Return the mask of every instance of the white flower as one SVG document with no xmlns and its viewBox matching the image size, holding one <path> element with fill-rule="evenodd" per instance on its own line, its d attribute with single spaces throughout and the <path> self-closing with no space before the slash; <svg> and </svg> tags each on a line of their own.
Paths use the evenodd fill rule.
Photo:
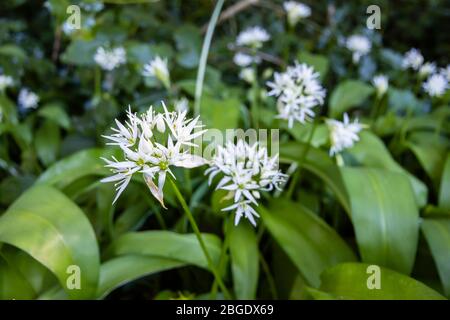
<svg viewBox="0 0 450 320">
<path fill-rule="evenodd" d="M 189 102 L 187 98 L 183 97 L 175 101 L 174 106 L 175 106 L 175 110 L 179 112 L 184 112 L 189 110 Z"/>
<path fill-rule="evenodd" d="M 240 71 L 239 75 L 239 79 L 240 78 L 247 82 L 251 84 L 252 83 L 255 81 L 256 77 L 255 72 L 253 68 L 249 67 L 250 68 L 244 68 Z"/>
<path fill-rule="evenodd" d="M 167 173 L 171 174 L 175 178 L 171 170 L 171 166 L 189 168 L 200 166 L 206 163 L 202 157 L 189 154 L 183 145 L 198 147 L 190 141 L 203 134 L 206 130 L 191 132 L 203 126 L 197 124 L 198 119 L 185 119 L 186 112 L 169 112 L 163 102 L 164 113 L 157 113 L 151 106 L 148 111 L 140 116 L 132 113 L 130 107 L 127 112 L 127 120 L 124 125 L 116 119 L 117 128 L 111 128 L 115 132 L 109 136 L 102 136 L 111 141 L 107 144 L 119 146 L 123 150 L 124 160 L 119 161 L 113 157 L 113 161 L 105 159 L 106 165 L 115 174 L 100 181 L 102 182 L 116 182 L 117 193 L 113 203 L 115 203 L 130 181 L 133 174 L 141 173 L 152 194 L 164 208 L 163 189 Z"/>
<path fill-rule="evenodd" d="M 448 88 L 448 81 L 444 75 L 440 74 L 432 74 L 423 84 L 423 88 L 430 96 L 435 97 L 439 97 L 443 95 Z"/>
<path fill-rule="evenodd" d="M 436 69 L 436 64 L 432 62 L 425 62 L 419 69 L 419 75 L 421 78 L 429 76 L 431 74 L 435 73 Z"/>
<path fill-rule="evenodd" d="M 260 192 L 276 189 L 280 190 L 286 180 L 287 176 L 279 171 L 277 167 L 278 155 L 269 158 L 266 147 L 259 147 L 257 143 L 251 146 L 243 140 L 239 140 L 236 145 L 229 140 L 224 147 L 218 146 L 217 152 L 211 161 L 211 167 L 204 172 L 209 175 L 209 184 L 211 184 L 214 177 L 221 173 L 222 177 L 216 188 L 229 191 L 229 196 L 233 198 L 235 204 L 221 210 L 225 211 L 236 210 L 235 221 L 236 226 L 243 215 L 246 218 L 256 227 L 256 222 L 254 217 L 259 217 L 251 205 L 258 206 L 257 200 L 260 198 Z"/>
<path fill-rule="evenodd" d="M 33 92 L 29 91 L 29 90 L 25 88 L 20 90 L 18 98 L 18 103 L 23 109 L 36 108 L 38 105 L 39 99 L 38 95 Z"/>
<path fill-rule="evenodd" d="M 300 20 L 300 19 L 309 17 L 311 15 L 311 11 L 310 7 L 302 3 L 300 3 L 293 1 L 287 1 L 283 3 L 284 10 L 287 12 L 288 17 L 288 21 L 290 25 L 295 26 Z"/>
<path fill-rule="evenodd" d="M 168 63 L 167 59 L 163 59 L 159 56 L 156 56 L 155 58 L 148 63 L 144 65 L 143 69 L 142 74 L 145 77 L 154 77 L 160 81 L 166 88 L 170 88 L 170 76 L 168 68 Z"/>
<path fill-rule="evenodd" d="M 345 45 L 348 50 L 352 51 L 353 55 L 352 56 L 353 63 L 358 63 L 361 57 L 369 53 L 371 49 L 372 45 L 370 41 L 366 36 L 360 35 L 353 35 L 348 38 L 347 39 Z"/>
<path fill-rule="evenodd" d="M 0 75 L 0 91 L 2 91 L 6 89 L 8 87 L 12 86 L 14 83 L 13 78 L 10 76 L 4 75 Z"/>
<path fill-rule="evenodd" d="M 260 58 L 256 56 L 252 56 L 244 53 L 239 52 L 235 54 L 233 60 L 236 65 L 240 67 L 246 67 L 253 63 L 260 63 L 261 61 L 261 59 Z"/>
<path fill-rule="evenodd" d="M 440 71 L 440 73 L 446 77 L 447 81 L 450 81 L 450 65 L 448 65 L 444 68 L 441 68 Z"/>
<path fill-rule="evenodd" d="M 424 60 L 424 59 L 420 51 L 414 48 L 413 48 L 406 52 L 406 53 L 403 59 L 402 66 L 404 69 L 411 68 L 415 70 L 418 70 L 422 64 Z"/>
<path fill-rule="evenodd" d="M 256 26 L 248 28 L 240 33 L 237 38 L 236 42 L 238 46 L 248 46 L 256 49 L 261 47 L 263 43 L 268 41 L 270 40 L 270 36 L 268 32 L 266 30 L 259 26 Z"/>
<path fill-rule="evenodd" d="M 372 83 L 376 89 L 379 97 L 383 96 L 386 92 L 389 86 L 389 80 L 387 76 L 381 74 L 376 76 L 372 79 Z"/>
<path fill-rule="evenodd" d="M 112 49 L 106 49 L 103 47 L 98 47 L 94 56 L 94 61 L 103 69 L 109 71 L 113 70 L 121 65 L 126 63 L 126 52 L 123 47 L 119 47 Z"/>
<path fill-rule="evenodd" d="M 282 73 L 274 73 L 274 82 L 267 82 L 268 87 L 271 89 L 268 93 L 269 96 L 274 96 L 278 98 L 277 103 L 279 113 L 277 117 L 288 121 L 289 128 L 293 127 L 294 121 L 298 121 L 301 123 L 311 120 L 315 115 L 313 108 L 323 104 L 326 92 L 319 82 L 319 73 L 315 72 L 313 67 L 295 62 L 295 65 L 287 68 L 286 72 Z"/>
<path fill-rule="evenodd" d="M 330 131 L 330 137 L 331 143 L 330 154 L 331 156 L 338 153 L 347 148 L 351 148 L 357 140 L 359 141 L 358 133 L 363 129 L 363 125 L 359 124 L 357 119 L 352 123 L 350 123 L 348 115 L 344 112 L 343 122 L 332 119 L 325 120 L 328 126 Z"/>
</svg>

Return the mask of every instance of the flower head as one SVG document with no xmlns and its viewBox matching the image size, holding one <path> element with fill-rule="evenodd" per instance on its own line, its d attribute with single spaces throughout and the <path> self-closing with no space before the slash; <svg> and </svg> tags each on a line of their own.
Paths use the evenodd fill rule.
<svg viewBox="0 0 450 320">
<path fill-rule="evenodd" d="M 4 75 L 0 75 L 0 91 L 3 91 L 8 87 L 12 86 L 14 83 L 13 78 L 10 76 Z"/>
<path fill-rule="evenodd" d="M 315 114 L 313 108 L 324 103 L 325 94 L 326 92 L 319 82 L 319 73 L 315 72 L 313 67 L 295 62 L 295 65 L 287 68 L 286 72 L 282 73 L 274 73 L 274 82 L 267 82 L 268 87 L 271 89 L 268 93 L 269 96 L 274 96 L 278 98 L 277 104 L 279 113 L 277 117 L 288 121 L 288 125 L 291 129 L 295 120 L 304 123 L 313 118 Z"/>
<path fill-rule="evenodd" d="M 38 105 L 39 99 L 38 95 L 31 91 L 26 88 L 24 88 L 20 90 L 18 98 L 18 105 L 25 109 L 36 108 Z"/>
<path fill-rule="evenodd" d="M 142 74 L 145 77 L 153 77 L 159 80 L 166 88 L 170 88 L 170 76 L 168 68 L 168 63 L 167 59 L 164 59 L 159 56 L 156 56 L 155 58 L 148 63 L 144 65 L 143 69 Z"/>
<path fill-rule="evenodd" d="M 250 67 L 248 67 L 242 69 L 239 74 L 239 78 L 240 78 L 248 83 L 252 83 L 255 81 L 256 77 L 254 69 Z"/>
<path fill-rule="evenodd" d="M 450 81 L 450 65 L 448 65 L 444 68 L 441 68 L 440 71 L 440 73 L 446 77 L 447 81 Z"/>
<path fill-rule="evenodd" d="M 246 46 L 257 49 L 261 47 L 263 43 L 268 41 L 270 40 L 270 36 L 268 32 L 266 30 L 259 26 L 256 26 L 248 28 L 240 33 L 237 38 L 236 43 L 239 46 Z"/>
<path fill-rule="evenodd" d="M 288 18 L 288 22 L 291 26 L 295 26 L 302 18 L 306 18 L 310 16 L 311 14 L 311 8 L 305 4 L 293 1 L 287 1 L 283 3 L 283 7 L 287 14 Z"/>
<path fill-rule="evenodd" d="M 375 76 L 372 80 L 372 84 L 373 84 L 377 91 L 377 95 L 380 97 L 384 95 L 386 92 L 389 86 L 389 78 L 385 75 L 380 74 L 380 75 Z"/>
<path fill-rule="evenodd" d="M 424 60 L 424 59 L 420 51 L 414 48 L 413 48 L 406 52 L 402 62 L 402 66 L 404 69 L 411 68 L 415 70 L 418 70 L 422 64 Z"/>
<path fill-rule="evenodd" d="M 366 36 L 360 35 L 353 35 L 348 38 L 347 39 L 345 45 L 348 50 L 352 51 L 353 55 L 352 56 L 353 63 L 358 63 L 361 57 L 369 53 L 371 49 L 372 45 L 370 41 Z"/>
<path fill-rule="evenodd" d="M 113 70 L 121 65 L 126 63 L 126 52 L 123 47 L 119 47 L 112 49 L 106 49 L 103 47 L 99 47 L 96 52 L 94 56 L 94 61 L 103 69 L 109 71 Z"/>
<path fill-rule="evenodd" d="M 432 62 L 425 62 L 419 69 L 419 76 L 423 78 L 428 76 L 431 74 L 435 73 L 436 69 L 436 64 Z"/>
<path fill-rule="evenodd" d="M 175 101 L 174 106 L 175 106 L 175 110 L 179 112 L 187 112 L 189 109 L 189 102 L 187 98 L 185 97 L 183 97 Z"/>
<path fill-rule="evenodd" d="M 446 77 L 442 74 L 437 73 L 432 75 L 423 83 L 423 89 L 432 97 L 439 97 L 443 95 L 445 93 L 448 88 L 448 81 Z"/>
<path fill-rule="evenodd" d="M 326 122 L 330 131 L 330 138 L 331 142 L 330 155 L 333 155 L 341 152 L 342 150 L 353 147 L 354 143 L 359 140 L 358 133 L 364 128 L 360 123 L 359 124 L 357 118 L 352 124 L 349 120 L 348 114 L 344 113 L 343 122 L 338 121 L 333 119 L 328 119 Z"/>
<path fill-rule="evenodd" d="M 239 52 L 234 55 L 233 61 L 237 66 L 242 67 L 246 67 L 253 63 L 260 63 L 261 61 L 261 59 L 257 56 L 253 56 L 243 53 Z"/>
<path fill-rule="evenodd" d="M 211 167 L 204 172 L 209 175 L 209 184 L 211 184 L 214 177 L 220 174 L 222 177 L 216 188 L 229 191 L 234 201 L 233 205 L 223 209 L 223 211 L 236 210 L 235 221 L 236 226 L 243 215 L 246 218 L 256 227 L 255 217 L 260 217 L 252 207 L 258 205 L 258 200 L 262 191 L 270 191 L 274 189 L 281 190 L 281 186 L 285 181 L 287 176 L 277 169 L 278 154 L 270 158 L 266 148 L 258 146 L 257 142 L 251 146 L 243 140 L 239 140 L 236 145 L 230 141 L 226 143 L 225 147 L 219 146 L 216 153 L 211 162 Z"/>
<path fill-rule="evenodd" d="M 116 195 L 113 204 L 125 189 L 130 181 L 133 174 L 138 173 L 142 175 L 153 196 L 164 206 L 163 195 L 163 189 L 167 173 L 174 177 L 171 170 L 172 166 L 178 167 L 191 168 L 203 165 L 206 161 L 202 158 L 188 153 L 183 146 L 187 145 L 197 147 L 191 141 L 205 132 L 207 130 L 193 131 L 202 127 L 198 122 L 199 118 L 191 119 L 186 119 L 186 112 L 169 112 L 163 102 L 164 113 L 157 113 L 151 106 L 146 113 L 139 116 L 128 109 L 127 114 L 128 120 L 123 124 L 116 119 L 117 128 L 112 128 L 114 133 L 108 136 L 102 136 L 111 141 L 107 144 L 118 146 L 122 149 L 124 160 L 120 161 L 114 158 L 112 160 L 104 159 L 106 165 L 114 174 L 100 182 L 116 182 Z"/>
</svg>

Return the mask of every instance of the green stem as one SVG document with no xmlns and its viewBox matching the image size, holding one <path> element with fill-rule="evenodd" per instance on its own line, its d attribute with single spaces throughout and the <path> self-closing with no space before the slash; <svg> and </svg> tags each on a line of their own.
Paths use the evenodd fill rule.
<svg viewBox="0 0 450 320">
<path fill-rule="evenodd" d="M 226 219 L 225 224 L 226 226 L 225 230 L 224 239 L 224 243 L 222 247 L 220 259 L 219 264 L 219 271 L 221 275 L 223 271 L 223 270 L 225 266 L 226 257 L 226 253 L 229 247 L 230 237 L 231 236 L 229 236 L 232 231 L 233 225 L 232 221 Z M 210 295 L 212 300 L 215 300 L 217 295 L 218 283 L 215 278 L 213 284 Z"/>
<path fill-rule="evenodd" d="M 262 254 L 259 251 L 259 256 L 261 265 L 263 270 L 266 275 L 271 293 L 272 294 L 272 298 L 276 300 L 278 299 L 278 295 L 276 287 L 275 282 L 271 273 L 269 267 Z"/>
<path fill-rule="evenodd" d="M 252 93 L 251 110 L 252 120 L 254 128 L 257 130 L 259 129 L 259 107 L 258 103 L 259 103 L 258 99 L 259 91 L 259 86 L 257 78 L 257 67 L 255 63 L 253 66 L 253 72 L 255 77 L 253 82 L 252 85 Z"/>
<path fill-rule="evenodd" d="M 206 67 L 207 59 L 212 38 L 217 21 L 223 5 L 225 0 L 218 0 L 215 7 L 209 23 L 203 44 L 200 58 L 198 72 L 196 82 L 194 111 L 197 116 L 200 112 L 200 105 L 204 79 Z"/>
<path fill-rule="evenodd" d="M 316 117 L 307 140 L 305 148 L 301 157 L 298 163 L 298 165 L 297 169 L 294 173 L 291 183 L 288 190 L 287 195 L 286 193 L 287 198 L 291 198 L 293 194 L 295 186 L 298 182 L 302 168 L 308 154 L 317 124 L 318 121 Z"/>
<path fill-rule="evenodd" d="M 221 279 L 220 275 L 212 261 L 212 260 L 204 242 L 201 234 L 197 224 L 191 212 L 179 190 L 176 184 L 173 180 L 173 178 L 169 177 L 172 186 L 176 196 L 180 202 L 186 214 L 195 233 L 199 243 L 207 261 L 209 268 L 213 274 L 220 288 L 224 294 L 227 299 L 231 299 L 231 295 Z"/>
</svg>

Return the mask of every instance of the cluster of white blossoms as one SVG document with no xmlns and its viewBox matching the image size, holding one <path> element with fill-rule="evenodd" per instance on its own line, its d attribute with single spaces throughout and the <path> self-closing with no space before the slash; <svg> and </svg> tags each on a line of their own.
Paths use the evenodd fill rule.
<svg viewBox="0 0 450 320">
<path fill-rule="evenodd" d="M 188 112 L 189 108 L 189 102 L 187 98 L 185 97 L 181 97 L 181 98 L 175 101 L 174 104 L 175 110 L 179 112 Z"/>
<path fill-rule="evenodd" d="M 360 35 L 353 35 L 346 39 L 345 45 L 348 50 L 352 51 L 352 59 L 353 63 L 357 63 L 359 62 L 361 57 L 368 54 L 370 52 L 372 45 L 370 41 L 366 36 Z"/>
<path fill-rule="evenodd" d="M 224 147 L 218 146 L 217 152 L 211 161 L 211 167 L 204 172 L 209 175 L 209 184 L 211 184 L 214 177 L 219 174 L 223 175 L 216 188 L 229 191 L 229 198 L 234 199 L 234 204 L 221 210 L 224 211 L 231 211 L 235 210 L 235 225 L 237 225 L 242 217 L 248 219 L 252 225 L 256 226 L 256 222 L 255 218 L 260 217 L 252 206 L 258 206 L 258 200 L 262 191 L 270 191 L 274 189 L 281 190 L 281 187 L 285 182 L 288 176 L 280 172 L 277 167 L 278 155 L 270 157 L 266 148 L 260 146 L 256 143 L 251 146 L 243 140 L 240 140 L 235 144 L 229 140 Z"/>
<path fill-rule="evenodd" d="M 18 98 L 18 102 L 19 106 L 25 109 L 36 108 L 38 105 L 39 100 L 39 96 L 35 93 L 25 88 L 24 88 L 20 90 Z"/>
<path fill-rule="evenodd" d="M 175 178 L 170 168 L 173 166 L 177 167 L 192 168 L 200 166 L 207 162 L 201 157 L 189 153 L 186 147 L 197 147 L 192 141 L 206 132 L 198 122 L 199 117 L 194 119 L 186 118 L 187 111 L 181 112 L 169 112 L 163 102 L 164 113 L 158 113 L 151 107 L 143 114 L 139 116 L 131 111 L 130 106 L 127 112 L 128 120 L 123 124 L 116 119 L 117 128 L 112 128 L 114 134 L 104 137 L 111 141 L 107 144 L 119 146 L 123 150 L 124 160 L 120 161 L 113 157 L 112 160 L 103 159 L 114 175 L 101 180 L 101 182 L 115 182 L 117 193 L 113 203 L 114 204 L 129 183 L 134 173 L 138 173 L 142 175 L 153 196 L 164 206 L 163 191 L 167 173 L 171 174 Z"/>
<path fill-rule="evenodd" d="M 143 68 L 142 75 L 145 77 L 153 77 L 155 78 L 163 84 L 166 88 L 170 88 L 170 76 L 168 68 L 168 62 L 166 58 L 161 58 L 160 56 L 156 56 L 156 57 L 146 64 L 145 64 Z"/>
<path fill-rule="evenodd" d="M 262 47 L 263 43 L 270 40 L 270 34 L 266 30 L 259 26 L 255 26 L 246 29 L 239 34 L 236 40 L 236 44 L 239 46 L 246 46 L 254 49 L 258 49 Z"/>
<path fill-rule="evenodd" d="M 426 77 L 430 75 L 435 73 L 437 69 L 436 66 L 437 65 L 433 62 L 425 62 L 419 69 L 419 75 L 421 78 Z"/>
<path fill-rule="evenodd" d="M 126 63 L 126 52 L 123 47 L 119 47 L 111 49 L 106 49 L 103 47 L 98 47 L 94 56 L 94 60 L 101 68 L 105 70 L 110 71 Z"/>
<path fill-rule="evenodd" d="M 380 74 L 375 76 L 374 76 L 372 80 L 372 83 L 375 88 L 377 92 L 378 97 L 382 97 L 387 91 L 389 86 L 389 79 L 386 75 Z"/>
<path fill-rule="evenodd" d="M 233 60 L 233 61 L 237 66 L 242 67 L 246 67 L 254 63 L 260 63 L 261 61 L 260 57 L 256 56 L 254 56 L 240 52 L 238 52 L 234 55 Z"/>
<path fill-rule="evenodd" d="M 295 66 L 289 66 L 284 73 L 274 73 L 274 82 L 267 82 L 268 87 L 271 89 L 268 93 L 269 96 L 274 96 L 278 98 L 277 105 L 279 113 L 276 117 L 288 121 L 289 128 L 292 128 L 295 120 L 303 124 L 311 119 L 316 115 L 312 108 L 323 104 L 326 93 L 325 89 L 321 85 L 319 81 L 319 73 L 315 72 L 313 67 L 295 62 Z"/>
<path fill-rule="evenodd" d="M 309 17 L 311 14 L 311 8 L 305 4 L 293 1 L 287 1 L 283 3 L 283 7 L 287 14 L 288 19 L 288 23 L 292 26 L 295 26 L 301 19 Z"/>
<path fill-rule="evenodd" d="M 356 118 L 353 123 L 351 123 L 347 114 L 348 113 L 344 113 L 343 118 L 343 122 L 337 120 L 331 119 L 326 120 L 327 125 L 330 131 L 330 143 L 331 141 L 330 155 L 332 156 L 340 152 L 345 149 L 353 147 L 353 146 L 359 139 L 358 133 L 363 129 L 363 125 L 359 124 Z"/>
<path fill-rule="evenodd" d="M 439 97 L 445 94 L 446 90 L 449 88 L 447 76 L 442 73 L 435 73 L 430 76 L 423 84 L 423 89 L 432 97 Z"/>
<path fill-rule="evenodd" d="M 424 61 L 424 58 L 419 50 L 415 48 L 412 48 L 404 55 L 402 63 L 402 66 L 404 69 L 411 68 L 414 70 L 418 70 L 422 65 Z"/>
<path fill-rule="evenodd" d="M 10 76 L 4 75 L 0 75 L 0 91 L 4 91 L 7 87 L 11 87 L 14 83 L 13 78 Z"/>
</svg>

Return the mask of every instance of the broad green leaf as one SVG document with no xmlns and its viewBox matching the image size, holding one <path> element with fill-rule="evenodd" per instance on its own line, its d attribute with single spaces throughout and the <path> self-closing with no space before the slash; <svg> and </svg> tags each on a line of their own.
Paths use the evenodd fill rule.
<svg viewBox="0 0 450 320">
<path fill-rule="evenodd" d="M 177 53 L 176 57 L 178 64 L 186 68 L 194 68 L 198 65 L 200 57 L 200 50 L 202 42 L 201 34 L 199 29 L 192 25 L 183 25 L 175 31 L 174 36 L 175 44 L 176 42 Z"/>
<path fill-rule="evenodd" d="M 288 128 L 287 122 L 281 122 L 281 126 L 290 132 L 295 139 L 300 142 L 307 143 L 310 136 L 313 125 L 312 123 L 304 124 L 296 123 L 292 128 Z M 311 141 L 311 145 L 317 148 L 327 143 L 329 139 L 329 132 L 328 128 L 326 124 L 319 124 L 315 129 Z"/>
<path fill-rule="evenodd" d="M 97 298 L 102 299 L 113 290 L 118 287 L 141 277 L 179 267 L 186 265 L 186 263 L 178 260 L 148 256 L 136 255 L 125 255 L 110 260 L 101 265 L 99 286 L 97 292 Z"/>
<path fill-rule="evenodd" d="M 439 204 L 440 207 L 450 210 L 450 153 L 447 153 L 447 156 L 445 162 L 444 168 L 442 173 L 442 177 L 440 183 Z"/>
<path fill-rule="evenodd" d="M 450 297 L 450 219 L 424 219 L 421 224 L 421 228 L 424 234 L 429 246 L 438 270 L 439 275 L 447 296 Z"/>
<path fill-rule="evenodd" d="M 369 264 L 359 263 L 344 263 L 326 270 L 321 277 L 321 284 L 319 290 L 330 295 L 329 297 L 321 296 L 324 298 L 332 299 L 334 295 L 337 299 L 378 300 L 441 300 L 445 298 L 437 292 L 418 281 L 409 277 L 386 268 L 380 267 L 380 289 L 373 288 L 369 290 L 369 285 L 373 285 L 373 278 L 377 275 L 376 271 L 368 270 Z"/>
<path fill-rule="evenodd" d="M 37 154 L 39 158 L 46 167 L 55 161 L 57 157 L 60 144 L 60 131 L 58 126 L 54 123 L 50 121 L 45 121 L 41 127 L 36 131 L 34 140 Z"/>
<path fill-rule="evenodd" d="M 71 125 L 70 123 L 70 119 L 66 112 L 61 104 L 55 103 L 49 103 L 39 108 L 38 114 L 42 117 L 51 120 L 65 129 L 69 129 Z"/>
<path fill-rule="evenodd" d="M 0 300 L 10 300 L 14 299 L 17 300 L 25 299 L 23 300 L 33 299 L 36 293 L 33 288 L 23 275 L 17 270 L 16 266 L 9 263 L 0 255 Z"/>
<path fill-rule="evenodd" d="M 284 199 L 276 199 L 271 202 L 269 208 L 257 207 L 264 224 L 280 246 L 290 258 L 300 272 L 311 285 L 316 286 L 320 285 L 320 275 L 322 271 L 336 264 L 347 261 L 354 261 L 355 257 L 352 251 L 341 237 L 319 217 L 300 205 Z"/>
<path fill-rule="evenodd" d="M 0 55 L 4 55 L 9 56 L 13 58 L 16 58 L 23 61 L 24 60 L 26 60 L 27 56 L 26 52 L 20 47 L 13 44 L 5 44 L 1 46 L 0 47 Z"/>
<path fill-rule="evenodd" d="M 233 129 L 238 127 L 240 101 L 235 98 L 222 99 L 224 100 L 217 99 L 204 95 L 202 99 L 201 107 L 202 120 L 207 127 L 212 128 L 219 129 L 217 130 Z M 208 136 L 208 132 L 204 136 Z M 211 135 L 213 130 L 211 130 Z"/>
<path fill-rule="evenodd" d="M 78 299 L 92 298 L 96 291 L 99 273 L 99 253 L 95 235 L 88 220 L 80 209 L 67 197 L 53 188 L 46 186 L 36 186 L 28 190 L 17 200 L 10 207 L 0 218 L 0 242 L 4 242 L 14 246 L 24 251 L 41 263 L 54 273 L 63 287 L 71 298 Z M 80 289 L 73 290 L 67 289 L 66 282 L 70 278 L 69 267 L 74 265 L 80 267 Z"/>
<path fill-rule="evenodd" d="M 320 76 L 320 79 L 324 79 L 328 71 L 329 66 L 329 62 L 327 57 L 323 55 L 317 54 L 313 54 L 306 51 L 303 51 L 297 55 L 300 63 L 305 63 L 311 66 L 313 66 L 315 71 L 319 72 Z"/>
<path fill-rule="evenodd" d="M 108 256 L 137 255 L 141 255 L 153 257 L 172 259 L 204 268 L 208 269 L 208 265 L 207 261 L 195 235 L 196 234 L 180 234 L 169 231 L 159 231 L 153 231 L 133 232 L 122 235 L 114 241 L 108 251 Z M 210 234 L 202 234 L 203 239 L 214 264 L 218 265 L 221 249 L 221 241 L 217 236 Z"/>
<path fill-rule="evenodd" d="M 303 167 L 317 176 L 324 181 L 327 186 L 333 191 L 343 207 L 350 214 L 350 205 L 345 186 L 343 183 L 342 177 L 339 169 L 331 159 L 327 153 L 319 149 L 312 147 L 310 147 L 305 160 L 302 164 Z M 300 162 L 306 147 L 305 144 L 299 143 L 289 142 L 280 144 L 280 159 L 291 161 Z"/>
<path fill-rule="evenodd" d="M 93 58 L 97 49 L 103 43 L 98 40 L 80 40 L 76 39 L 70 43 L 65 51 L 61 56 L 61 58 L 64 63 L 77 65 L 80 66 L 95 66 L 94 58 Z"/>
<path fill-rule="evenodd" d="M 231 269 L 232 268 L 233 281 L 235 294 L 237 299 L 255 299 L 258 281 L 259 272 L 258 241 L 253 227 L 248 223 L 242 222 L 238 226 L 234 226 L 231 230 L 230 236 Z"/>
<path fill-rule="evenodd" d="M 89 175 L 94 175 L 101 176 L 110 174 L 109 170 L 104 167 L 104 163 L 101 159 L 101 157 L 109 158 L 110 156 L 115 154 L 116 150 L 110 148 L 106 149 L 91 149 L 80 151 L 61 160 L 50 167 L 41 175 L 37 181 L 40 184 L 48 184 L 57 186 L 59 188 L 63 188 L 80 178 Z"/>
<path fill-rule="evenodd" d="M 373 87 L 361 81 L 355 80 L 347 80 L 340 83 L 334 90 L 331 94 L 329 103 L 330 113 L 330 117 L 335 118 L 340 117 L 342 113 L 353 107 L 356 107 L 362 104 L 374 91 Z"/>
<path fill-rule="evenodd" d="M 395 172 L 404 173 L 408 178 L 414 190 L 417 204 L 422 207 L 426 204 L 427 200 L 428 190 L 425 184 L 407 171 L 394 160 L 382 141 L 375 135 L 369 131 L 362 131 L 360 134 L 360 141 L 346 151 L 359 161 L 364 166 L 376 168 L 385 169 Z"/>
<path fill-rule="evenodd" d="M 418 212 L 412 188 L 407 177 L 403 174 L 385 170 L 368 168 L 342 168 L 341 171 L 351 203 L 351 219 L 355 230 L 358 247 L 364 262 L 373 263 L 409 274 L 412 269 L 417 248 L 419 220 Z"/>
</svg>

